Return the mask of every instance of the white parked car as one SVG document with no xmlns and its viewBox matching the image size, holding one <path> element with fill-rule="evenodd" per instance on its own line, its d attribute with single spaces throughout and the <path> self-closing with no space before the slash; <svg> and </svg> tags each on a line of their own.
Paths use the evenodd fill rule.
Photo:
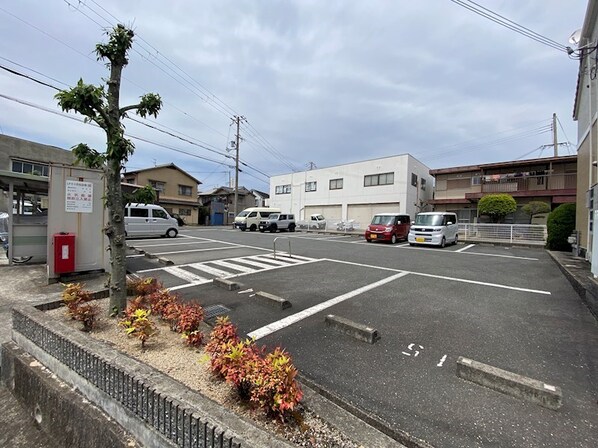
<svg viewBox="0 0 598 448">
<path fill-rule="evenodd" d="M 448 243 L 456 244 L 458 241 L 458 229 L 457 214 L 450 212 L 425 212 L 417 214 L 414 222 L 412 222 L 408 237 L 408 241 L 411 246 L 418 244 L 433 245 L 444 247 Z"/>
<path fill-rule="evenodd" d="M 179 228 L 177 220 L 169 215 L 163 207 L 152 204 L 131 203 L 126 205 L 125 210 L 125 230 L 127 237 L 165 236 L 173 238 L 177 236 Z"/>
</svg>

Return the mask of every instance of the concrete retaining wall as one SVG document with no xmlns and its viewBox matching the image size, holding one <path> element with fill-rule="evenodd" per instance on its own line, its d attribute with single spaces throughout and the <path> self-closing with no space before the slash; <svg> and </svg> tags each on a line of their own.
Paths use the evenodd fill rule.
<svg viewBox="0 0 598 448">
<path fill-rule="evenodd" d="M 146 447 L 155 448 L 167 446 L 216 448 L 250 446 L 255 447 L 291 447 L 288 443 L 273 436 L 183 385 L 159 371 L 120 352 L 116 351 L 100 341 L 95 340 L 80 332 L 74 331 L 32 307 L 25 306 L 13 309 L 13 340 L 22 348 L 33 356 L 64 381 L 77 389 L 122 426 L 127 428 L 136 440 Z"/>
<path fill-rule="evenodd" d="M 78 393 L 56 378 L 56 376 L 15 344 L 9 342 L 2 345 L 2 381 L 33 417 L 36 424 L 60 446 L 94 448 L 114 447 L 131 448 L 140 446 L 119 425 Z"/>
</svg>

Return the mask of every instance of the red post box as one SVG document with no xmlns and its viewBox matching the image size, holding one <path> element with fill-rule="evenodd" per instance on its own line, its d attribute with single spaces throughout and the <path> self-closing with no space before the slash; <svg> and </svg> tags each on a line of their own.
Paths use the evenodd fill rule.
<svg viewBox="0 0 598 448">
<path fill-rule="evenodd" d="M 63 273 L 71 273 L 75 271 L 75 234 L 71 233 L 62 232 L 53 235 L 54 251 L 54 272 L 58 274 Z"/>
</svg>

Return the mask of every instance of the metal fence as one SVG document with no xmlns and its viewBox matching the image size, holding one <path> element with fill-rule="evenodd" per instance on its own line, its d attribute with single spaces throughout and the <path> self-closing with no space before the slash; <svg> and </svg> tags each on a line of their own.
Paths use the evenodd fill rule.
<svg viewBox="0 0 598 448">
<path fill-rule="evenodd" d="M 524 244 L 543 245 L 546 243 L 547 231 L 545 225 L 509 224 L 483 224 L 459 223 L 459 236 L 460 240 L 465 241 L 497 242 L 519 243 Z"/>
</svg>

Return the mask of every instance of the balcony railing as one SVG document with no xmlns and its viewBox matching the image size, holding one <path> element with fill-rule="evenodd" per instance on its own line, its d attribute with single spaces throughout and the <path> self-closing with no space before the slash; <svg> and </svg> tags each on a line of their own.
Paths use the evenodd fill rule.
<svg viewBox="0 0 598 448">
<path fill-rule="evenodd" d="M 497 175 L 495 180 L 492 175 L 486 175 L 482 180 L 482 193 L 505 193 L 527 191 L 560 190 L 567 189 L 572 189 L 576 188 L 576 172 L 569 174 L 557 174 L 549 175 L 517 177 L 518 176 L 508 177 L 502 177 L 505 175 Z"/>
</svg>

